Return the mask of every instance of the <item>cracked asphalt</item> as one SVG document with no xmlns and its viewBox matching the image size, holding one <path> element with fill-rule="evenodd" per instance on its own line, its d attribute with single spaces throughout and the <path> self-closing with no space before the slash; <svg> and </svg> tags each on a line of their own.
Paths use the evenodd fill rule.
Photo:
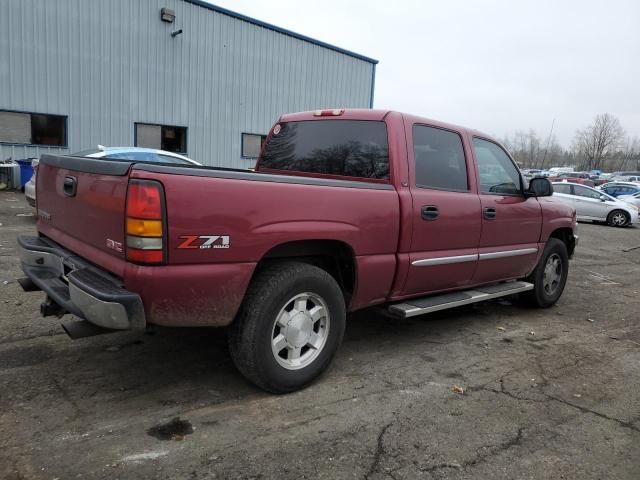
<svg viewBox="0 0 640 480">
<path fill-rule="evenodd" d="M 345 340 L 330 370 L 308 389 L 288 396 L 271 396 L 250 385 L 234 370 L 226 349 L 224 330 L 158 329 L 146 334 L 123 333 L 70 341 L 55 319 L 38 317 L 43 293 L 23 293 L 14 280 L 21 275 L 14 237 L 35 231 L 35 217 L 16 215 L 32 213 L 21 194 L 1 192 L 0 201 L 0 479 L 151 479 L 248 478 L 485 479 L 640 479 L 640 249 L 622 251 L 640 244 L 640 228 L 615 229 L 602 225 L 580 224 L 580 241 L 564 295 L 556 306 L 547 310 L 529 310 L 509 301 L 492 302 L 402 321 L 389 319 L 374 311 L 360 312 L 349 319 Z"/>
</svg>

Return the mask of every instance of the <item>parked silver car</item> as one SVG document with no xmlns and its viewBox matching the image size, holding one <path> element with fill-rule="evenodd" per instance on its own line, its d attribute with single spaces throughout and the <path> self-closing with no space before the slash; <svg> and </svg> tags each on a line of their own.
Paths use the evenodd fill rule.
<svg viewBox="0 0 640 480">
<path fill-rule="evenodd" d="M 636 207 L 640 208 L 640 192 L 630 195 L 621 195 L 617 198 L 622 201 L 629 203 L 636 206 Z"/>
<path fill-rule="evenodd" d="M 175 153 L 162 150 L 138 147 L 105 147 L 99 146 L 98 148 L 79 152 L 70 155 L 94 158 L 100 158 L 126 160 L 132 160 L 141 162 L 168 163 L 188 165 L 201 165 L 201 164 L 185 156 Z M 29 204 L 34 207 L 36 203 L 36 176 L 38 160 L 33 160 L 32 165 L 34 168 L 34 172 L 31 178 L 25 185 L 25 196 Z"/>
<path fill-rule="evenodd" d="M 553 182 L 554 193 L 553 198 L 564 203 L 575 206 L 578 220 L 595 221 L 604 221 L 611 226 L 621 227 L 630 225 L 639 221 L 639 209 L 635 206 L 613 197 L 599 190 L 583 185 L 570 182 Z"/>
</svg>

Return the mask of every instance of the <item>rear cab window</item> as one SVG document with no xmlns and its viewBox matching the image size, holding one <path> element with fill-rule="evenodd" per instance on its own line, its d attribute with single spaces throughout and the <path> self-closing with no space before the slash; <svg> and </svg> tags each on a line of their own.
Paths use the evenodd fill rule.
<svg viewBox="0 0 640 480">
<path fill-rule="evenodd" d="M 276 170 L 332 176 L 337 176 L 379 181 L 389 181 L 389 158 L 386 123 L 382 121 L 354 120 L 316 120 L 314 121 L 298 121 L 278 123 L 274 128 L 271 136 L 267 141 L 258 164 L 258 170 Z"/>
</svg>

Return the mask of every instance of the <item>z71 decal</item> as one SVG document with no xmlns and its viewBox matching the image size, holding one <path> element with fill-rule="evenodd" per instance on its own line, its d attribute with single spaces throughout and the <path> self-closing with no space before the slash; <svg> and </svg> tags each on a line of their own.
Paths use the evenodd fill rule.
<svg viewBox="0 0 640 480">
<path fill-rule="evenodd" d="M 180 249 L 226 249 L 230 248 L 230 236 L 224 235 L 188 235 L 179 237 L 181 241 L 177 248 Z"/>
</svg>

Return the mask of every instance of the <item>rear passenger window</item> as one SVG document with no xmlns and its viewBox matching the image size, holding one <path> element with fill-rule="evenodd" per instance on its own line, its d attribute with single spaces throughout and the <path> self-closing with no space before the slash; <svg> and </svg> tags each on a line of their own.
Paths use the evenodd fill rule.
<svg viewBox="0 0 640 480">
<path fill-rule="evenodd" d="M 389 179 L 389 161 L 386 124 L 380 121 L 331 120 L 312 121 L 289 122 L 277 124 L 265 146 L 259 164 L 261 168 L 376 179 Z"/>
<path fill-rule="evenodd" d="M 420 187 L 459 191 L 468 191 L 468 181 L 466 164 L 461 137 L 456 133 L 437 128 L 418 125 L 413 126 L 413 141 L 416 177 L 416 186 Z"/>
<path fill-rule="evenodd" d="M 554 185 L 553 183 L 553 188 L 554 192 L 558 193 L 567 194 L 571 194 L 571 189 L 570 185 L 566 184 L 562 184 L 556 183 Z"/>
<path fill-rule="evenodd" d="M 577 196 L 595 199 L 599 199 L 601 195 L 599 192 L 590 189 L 582 186 L 576 185 L 574 185 L 574 194 Z"/>
</svg>

